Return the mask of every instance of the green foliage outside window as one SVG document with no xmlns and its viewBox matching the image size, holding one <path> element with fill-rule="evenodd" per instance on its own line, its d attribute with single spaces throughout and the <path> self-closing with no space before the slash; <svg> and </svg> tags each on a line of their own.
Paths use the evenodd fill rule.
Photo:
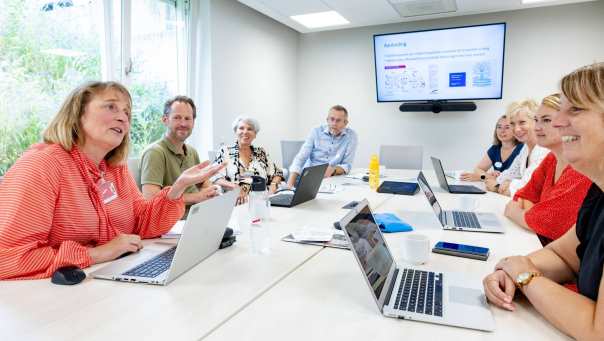
<svg viewBox="0 0 604 341">
<path fill-rule="evenodd" d="M 0 168 L 0 176 L 4 174 L 29 146 L 40 141 L 43 129 L 58 110 L 70 91 L 83 82 L 101 79 L 100 41 L 104 38 L 95 25 L 98 13 L 92 5 L 75 8 L 60 8 L 50 11 L 42 11 L 38 1 L 11 0 L 1 0 L 0 5 L 0 95 Z M 129 87 L 133 98 L 133 118 L 131 130 L 132 155 L 137 155 L 150 143 L 160 138 L 164 130 L 160 119 L 163 103 L 169 96 L 165 85 L 160 82 L 148 82 Z M 57 51 L 75 51 L 75 53 L 55 52 Z"/>
</svg>

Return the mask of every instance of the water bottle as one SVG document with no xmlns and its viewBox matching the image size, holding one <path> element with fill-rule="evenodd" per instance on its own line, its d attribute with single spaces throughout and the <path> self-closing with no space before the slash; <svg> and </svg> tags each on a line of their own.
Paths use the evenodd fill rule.
<svg viewBox="0 0 604 341">
<path fill-rule="evenodd" d="M 270 202 L 265 179 L 257 176 L 253 176 L 248 203 L 251 222 L 250 226 L 251 246 L 252 252 L 258 254 L 270 254 L 270 235 L 267 221 L 270 217 Z"/>
<path fill-rule="evenodd" d="M 371 157 L 369 165 L 369 185 L 372 190 L 376 190 L 379 186 L 379 160 L 377 154 L 373 154 Z"/>
</svg>

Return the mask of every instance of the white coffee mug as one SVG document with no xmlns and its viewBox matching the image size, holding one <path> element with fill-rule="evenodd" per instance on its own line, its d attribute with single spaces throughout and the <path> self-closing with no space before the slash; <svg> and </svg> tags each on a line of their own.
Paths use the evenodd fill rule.
<svg viewBox="0 0 604 341">
<path fill-rule="evenodd" d="M 416 265 L 423 264 L 427 262 L 429 258 L 430 250 L 430 241 L 428 237 L 424 235 L 418 234 L 410 234 L 404 236 L 402 244 L 402 253 L 403 259 L 409 263 Z"/>
<path fill-rule="evenodd" d="M 478 209 L 479 203 L 478 199 L 473 196 L 466 195 L 468 196 L 461 196 L 460 199 L 460 210 L 462 211 L 466 211 L 470 212 L 475 210 Z"/>
</svg>

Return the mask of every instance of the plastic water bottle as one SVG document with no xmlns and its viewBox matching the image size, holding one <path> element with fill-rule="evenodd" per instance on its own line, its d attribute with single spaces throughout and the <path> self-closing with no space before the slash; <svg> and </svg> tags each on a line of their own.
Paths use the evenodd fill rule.
<svg viewBox="0 0 604 341">
<path fill-rule="evenodd" d="M 252 182 L 251 189 L 249 195 L 249 210 L 251 222 L 250 225 L 251 247 L 253 253 L 260 254 L 270 254 L 270 235 L 269 228 L 267 224 L 267 220 L 270 219 L 270 203 L 265 178 L 254 176 Z"/>
<path fill-rule="evenodd" d="M 379 186 L 379 169 L 380 165 L 379 164 L 379 160 L 377 154 L 373 154 L 371 157 L 369 165 L 369 185 L 372 190 L 376 190 Z"/>
</svg>

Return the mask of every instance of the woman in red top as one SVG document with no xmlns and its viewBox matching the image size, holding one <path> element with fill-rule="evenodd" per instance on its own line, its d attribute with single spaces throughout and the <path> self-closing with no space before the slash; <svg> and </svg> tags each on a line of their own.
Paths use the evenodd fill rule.
<svg viewBox="0 0 604 341">
<path fill-rule="evenodd" d="M 57 268 L 73 265 L 84 268 L 96 263 L 110 261 L 127 252 L 133 252 L 142 248 L 141 239 L 156 237 L 168 231 L 184 212 L 182 194 L 188 186 L 204 181 L 221 169 L 220 166 L 207 167 L 207 163 L 195 166 L 185 171 L 171 187 L 167 187 L 148 201 L 143 198 L 125 164 L 129 146 L 129 132 L 131 117 L 131 96 L 121 84 L 110 82 L 94 82 L 80 86 L 70 94 L 44 133 L 44 143 L 32 146 L 13 166 L 6 174 L 0 186 L 0 279 L 33 279 L 49 277 Z"/>
<path fill-rule="evenodd" d="M 544 98 L 536 115 L 535 131 L 538 145 L 552 150 L 534 172 L 529 182 L 515 194 L 514 199 L 507 204 L 505 211 L 505 215 L 522 227 L 535 231 L 544 245 L 560 237 L 573 226 L 576 221 L 578 211 L 592 182 L 585 176 L 574 170 L 562 156 L 562 140 L 557 128 L 553 127 L 551 123 L 553 118 L 560 109 L 560 94 L 555 94 Z"/>
</svg>

